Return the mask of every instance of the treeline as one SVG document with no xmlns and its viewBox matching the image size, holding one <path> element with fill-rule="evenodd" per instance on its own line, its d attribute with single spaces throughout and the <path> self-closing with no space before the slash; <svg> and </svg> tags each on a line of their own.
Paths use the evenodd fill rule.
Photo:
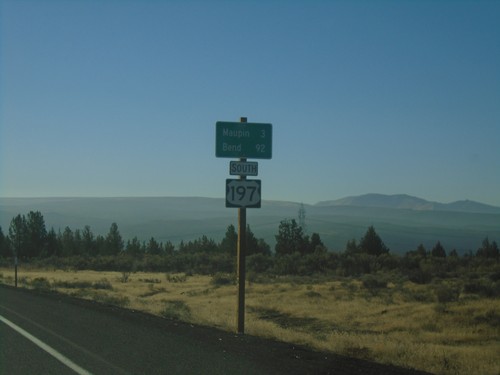
<svg viewBox="0 0 500 375">
<path fill-rule="evenodd" d="M 205 274 L 214 274 L 220 272 L 233 273 L 235 269 L 238 236 L 234 225 L 229 225 L 223 239 L 219 242 L 205 236 L 175 246 L 169 241 L 160 243 L 153 237 L 146 241 L 141 241 L 136 237 L 124 242 L 116 223 L 112 223 L 106 236 L 93 234 L 89 226 L 73 230 L 67 226 L 63 231 L 47 230 L 42 213 L 30 211 L 27 215 L 18 215 L 12 219 L 6 235 L 0 226 L 0 256 L 5 264 L 15 256 L 21 262 L 53 267 L 100 270 L 181 272 Z M 385 272 L 400 272 L 416 283 L 428 283 L 435 277 L 446 277 L 469 269 L 499 267 L 500 255 L 497 243 L 485 238 L 476 251 L 459 256 L 456 250 L 447 251 L 439 241 L 430 250 L 421 245 L 401 256 L 391 253 L 373 226 L 369 227 L 362 238 L 349 240 L 343 252 L 329 252 L 316 232 L 308 236 L 294 219 L 280 221 L 274 250 L 263 240 L 256 237 L 247 225 L 247 269 L 249 275 L 265 273 L 276 275 L 307 275 L 331 273 L 341 276 L 355 276 Z"/>
</svg>

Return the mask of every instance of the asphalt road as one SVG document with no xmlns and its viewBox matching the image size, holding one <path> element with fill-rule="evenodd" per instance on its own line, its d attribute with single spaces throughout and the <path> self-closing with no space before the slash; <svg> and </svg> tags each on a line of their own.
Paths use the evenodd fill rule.
<svg viewBox="0 0 500 375">
<path fill-rule="evenodd" d="M 390 366 L 385 366 L 326 353 L 318 353 L 292 345 L 244 335 L 240 336 L 211 328 L 195 326 L 165 319 L 142 313 L 53 294 L 49 294 L 0 286 L 0 375 L 51 374 L 99 374 L 108 375 L 121 374 L 287 374 L 344 374 L 348 375 L 361 374 L 417 374 L 417 372 Z"/>
</svg>

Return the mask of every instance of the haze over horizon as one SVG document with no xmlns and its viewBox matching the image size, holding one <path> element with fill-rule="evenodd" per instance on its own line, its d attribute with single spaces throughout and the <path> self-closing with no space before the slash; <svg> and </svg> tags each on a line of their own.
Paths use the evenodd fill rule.
<svg viewBox="0 0 500 375">
<path fill-rule="evenodd" d="M 491 1 L 275 2 L 160 2 L 151 0 L 119 2 L 55 1 L 21 1 L 3 0 L 0 4 L 0 197 L 108 197 L 191 196 L 223 198 L 230 159 L 215 158 L 215 121 L 238 121 L 243 115 L 251 122 L 273 123 L 273 158 L 258 161 L 263 200 L 303 202 L 308 204 L 371 193 L 406 194 L 442 204 L 466 199 L 500 207 L 500 23 L 500 2 Z"/>
<path fill-rule="evenodd" d="M 397 198 L 403 199 L 406 197 L 412 200 L 421 201 L 432 204 L 433 203 L 445 206 L 451 204 L 463 202 L 469 202 L 481 205 L 485 205 L 494 208 L 500 208 L 500 206 L 491 205 L 483 202 L 466 199 L 462 199 L 449 202 L 443 202 L 427 200 L 423 198 L 409 195 L 403 193 L 399 194 L 366 193 L 354 196 L 352 195 L 333 199 L 329 199 L 315 202 L 309 202 L 274 199 L 262 199 L 263 201 L 288 203 L 293 204 L 303 204 L 309 206 L 329 204 L 335 203 L 336 205 L 349 202 L 345 204 L 351 205 L 353 200 L 358 205 L 362 204 L 366 198 L 371 199 L 370 205 L 377 201 L 377 195 L 382 199 L 382 203 L 385 203 L 384 199 Z M 147 198 L 157 199 L 224 199 L 224 197 L 187 196 L 180 195 L 176 196 L 173 195 L 169 196 L 42 196 L 20 197 L 10 197 L 0 196 L 0 200 L 4 199 L 21 200 L 45 200 L 88 199 L 149 199 Z"/>
</svg>

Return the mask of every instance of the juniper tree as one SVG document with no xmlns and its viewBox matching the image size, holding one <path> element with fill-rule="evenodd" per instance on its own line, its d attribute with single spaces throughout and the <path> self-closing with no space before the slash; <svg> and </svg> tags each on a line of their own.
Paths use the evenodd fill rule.
<svg viewBox="0 0 500 375">
<path fill-rule="evenodd" d="M 112 223 L 110 230 L 106 238 L 106 242 L 105 251 L 107 255 L 117 255 L 122 251 L 124 247 L 124 243 L 121 236 L 116 223 Z"/>
<path fill-rule="evenodd" d="M 27 228 L 26 221 L 24 215 L 17 214 L 11 221 L 9 228 L 9 239 L 13 250 L 14 256 L 19 257 L 26 256 L 25 251 L 27 240 L 26 236 L 27 232 Z"/>
<path fill-rule="evenodd" d="M 367 254 L 377 256 L 388 253 L 390 251 L 383 242 L 379 235 L 376 232 L 373 226 L 370 226 L 365 234 L 361 239 L 359 245 L 360 251 Z"/>
</svg>

